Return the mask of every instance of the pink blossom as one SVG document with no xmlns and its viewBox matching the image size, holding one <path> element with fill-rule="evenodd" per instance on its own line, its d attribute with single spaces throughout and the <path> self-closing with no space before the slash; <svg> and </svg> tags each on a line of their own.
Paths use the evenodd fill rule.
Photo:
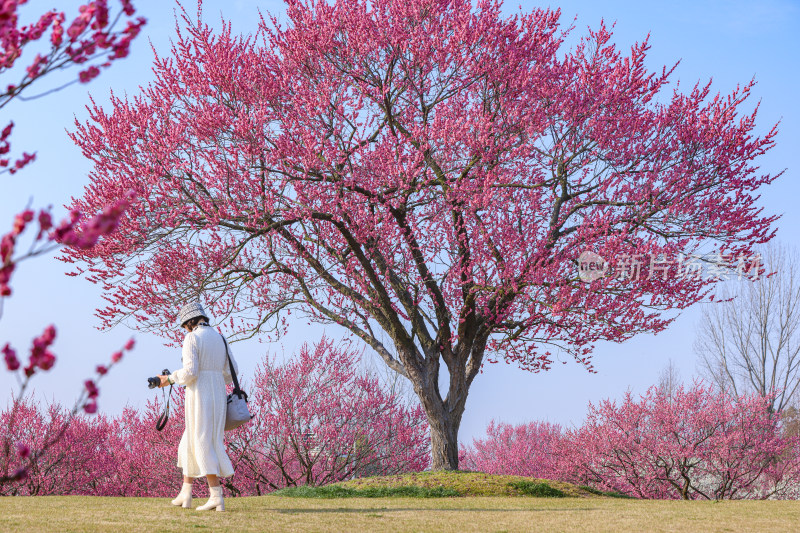
<svg viewBox="0 0 800 533">
<path fill-rule="evenodd" d="M 32 64 L 28 66 L 26 70 L 29 78 L 35 78 L 40 75 L 42 65 L 45 63 L 46 59 L 44 56 L 37 54 Z"/>
<path fill-rule="evenodd" d="M 12 231 L 14 235 L 18 235 L 23 232 L 28 222 L 32 221 L 34 214 L 34 212 L 30 210 L 26 210 L 15 216 L 15 219 L 13 229 Z"/>
<path fill-rule="evenodd" d="M 11 122 L 2 130 L 2 134 L 0 134 L 0 140 L 5 141 L 9 136 L 12 131 L 14 124 L 15 123 Z M 12 90 L 10 86 L 8 91 Z"/>
<path fill-rule="evenodd" d="M 42 370 L 50 370 L 54 364 L 56 360 L 55 356 L 52 352 L 45 350 L 41 355 L 39 360 L 38 365 Z"/>
<path fill-rule="evenodd" d="M 88 220 L 83 220 L 79 211 L 72 210 L 70 219 L 62 222 L 56 229 L 54 233 L 54 239 L 70 246 L 81 249 L 88 249 L 94 247 L 100 237 L 107 236 L 114 232 L 118 226 L 119 220 L 123 215 L 130 202 L 130 196 L 126 196 L 105 207 L 102 212 Z"/>
<path fill-rule="evenodd" d="M 85 383 L 85 387 L 87 391 L 89 399 L 93 399 L 99 395 L 99 391 L 95 384 L 93 380 L 86 380 Z"/>
<path fill-rule="evenodd" d="M 51 44 L 57 47 L 61 45 L 63 40 L 63 35 L 64 31 L 63 28 L 62 23 L 63 22 L 59 21 L 54 24 L 52 33 L 51 34 Z"/>
<path fill-rule="evenodd" d="M 126 15 L 131 16 L 135 13 L 135 9 L 132 4 L 131 0 L 122 0 L 123 7 L 123 11 Z"/>
<path fill-rule="evenodd" d="M 69 36 L 70 40 L 74 42 L 86 28 L 88 25 L 88 17 L 82 15 L 73 21 L 67 30 L 67 35 Z"/>
<path fill-rule="evenodd" d="M 8 343 L 3 347 L 2 351 L 4 355 L 6 366 L 9 371 L 15 371 L 21 366 L 16 356 L 16 352 L 12 349 Z"/>
<path fill-rule="evenodd" d="M 36 156 L 37 155 L 33 154 L 23 152 L 23 156 L 15 162 L 13 167 L 8 170 L 12 175 L 21 169 L 31 162 L 35 160 Z"/>
<path fill-rule="evenodd" d="M 15 241 L 15 236 L 13 230 L 12 232 L 4 235 L 0 241 L 0 262 L 5 263 L 9 262 L 14 249 Z"/>
<path fill-rule="evenodd" d="M 100 70 L 95 66 L 92 66 L 87 69 L 80 72 L 79 77 L 81 83 L 88 83 L 100 74 Z"/>
<path fill-rule="evenodd" d="M 52 227 L 52 218 L 49 212 L 41 211 L 38 218 L 39 223 L 40 227 L 40 234 L 49 231 Z"/>
<path fill-rule="evenodd" d="M 21 443 L 17 443 L 17 452 L 18 456 L 22 459 L 27 459 L 29 456 L 31 451 L 28 445 L 25 444 L 20 442 Z"/>
<path fill-rule="evenodd" d="M 48 349 L 54 341 L 56 336 L 56 331 L 54 326 L 50 324 L 41 335 L 33 340 L 29 364 L 26 368 L 26 372 L 32 372 L 35 367 L 39 367 L 43 370 L 49 370 L 54 365 L 56 358 Z"/>
<path fill-rule="evenodd" d="M 25 467 L 20 467 L 11 476 L 12 480 L 17 481 L 22 481 L 26 480 L 29 476 L 29 470 Z"/>
</svg>

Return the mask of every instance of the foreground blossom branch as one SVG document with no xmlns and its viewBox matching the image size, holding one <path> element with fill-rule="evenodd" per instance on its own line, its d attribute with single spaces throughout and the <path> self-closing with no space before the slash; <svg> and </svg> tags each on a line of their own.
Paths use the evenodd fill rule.
<svg viewBox="0 0 800 533">
<path fill-rule="evenodd" d="M 11 231 L 0 237 L 0 318 L 2 318 L 4 300 L 12 294 L 10 283 L 13 274 L 20 262 L 49 253 L 65 245 L 83 249 L 88 249 L 95 245 L 100 237 L 108 235 L 117 229 L 119 220 L 133 197 L 133 193 L 129 191 L 126 195 L 109 205 L 100 213 L 86 220 L 78 210 L 71 210 L 69 217 L 56 226 L 53 225 L 52 218 L 49 210 L 41 210 L 36 218 L 38 225 L 38 231 L 26 251 L 15 256 L 19 239 L 26 228 L 34 219 L 35 215 L 34 211 L 27 209 L 15 216 L 14 223 Z"/>
<path fill-rule="evenodd" d="M 31 24 L 24 24 L 19 21 L 18 9 L 27 0 L 8 0 L 0 3 L 0 74 L 3 80 L 0 91 L 0 111 L 14 99 L 27 100 L 47 95 L 77 81 L 87 84 L 115 61 L 128 56 L 131 43 L 146 22 L 143 18 L 132 20 L 135 10 L 130 0 L 121 0 L 119 10 L 112 17 L 106 0 L 94 0 L 80 7 L 78 15 L 66 26 L 67 14 L 55 10 L 47 11 Z M 12 295 L 12 276 L 22 262 L 51 252 L 64 245 L 84 249 L 94 246 L 99 238 L 115 231 L 120 218 L 134 196 L 122 190 L 116 199 L 86 213 L 73 209 L 65 220 L 55 224 L 50 208 L 37 211 L 27 207 L 14 217 L 12 229 L 0 237 L 0 318 L 3 318 L 5 300 Z M 0 451 L 5 459 L 0 477 L 0 486 L 23 479 L 47 451 L 62 439 L 71 422 L 81 409 L 87 413 L 96 413 L 98 392 L 96 384 L 122 357 L 122 351 L 113 354 L 109 365 L 98 365 L 96 378 L 87 381 L 73 408 L 51 433 L 34 445 L 24 440 L 11 441 L 18 411 L 25 402 L 25 395 L 30 381 L 37 372 L 50 370 L 57 360 L 50 348 L 56 337 L 56 328 L 51 324 L 34 340 L 27 365 L 23 369 L 15 349 L 6 342 L 1 351 L 6 368 L 17 376 L 19 389 L 12 397 L 11 409 L 4 421 L 4 431 Z M 14 162 L 7 156 L 11 151 L 10 138 L 15 123 L 9 122 L 0 133 L 0 173 L 14 174 L 33 161 L 36 155 L 25 152 Z M 33 96 L 28 95 L 34 84 L 40 88 L 43 76 L 78 65 L 82 67 L 74 80 Z M 23 246 L 21 240 L 26 229 L 34 225 L 38 227 L 28 246 Z M 39 52 L 26 65 L 22 55 L 38 44 Z M 20 461 L 13 473 L 8 470 L 12 454 Z M 133 340 L 125 345 L 125 350 L 133 349 Z M 14 84 L 7 81 L 10 76 L 16 76 Z M 124 29 L 118 29 L 123 20 L 127 21 Z"/>
</svg>

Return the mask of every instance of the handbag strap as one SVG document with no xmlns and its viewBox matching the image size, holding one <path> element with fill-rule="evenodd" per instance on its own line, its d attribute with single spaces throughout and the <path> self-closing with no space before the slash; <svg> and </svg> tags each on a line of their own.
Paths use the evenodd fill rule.
<svg viewBox="0 0 800 533">
<path fill-rule="evenodd" d="M 228 346 L 225 337 L 221 334 L 224 343 L 226 348 L 226 353 L 234 386 L 234 391 L 241 391 L 235 371 L 232 362 L 230 355 Z"/>
</svg>

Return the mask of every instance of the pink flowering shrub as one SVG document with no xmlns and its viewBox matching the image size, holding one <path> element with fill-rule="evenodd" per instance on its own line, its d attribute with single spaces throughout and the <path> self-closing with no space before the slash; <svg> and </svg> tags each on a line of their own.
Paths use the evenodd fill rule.
<svg viewBox="0 0 800 533">
<path fill-rule="evenodd" d="M 487 427 L 486 438 L 473 440 L 471 447 L 462 447 L 460 463 L 465 470 L 481 471 L 492 474 L 512 474 L 540 478 L 555 479 L 560 476 L 558 461 L 559 447 L 563 438 L 563 433 L 560 425 L 535 421 L 515 426 L 492 420 Z"/>
<path fill-rule="evenodd" d="M 769 413 L 767 400 L 757 395 L 741 398 L 738 402 L 707 385 L 697 382 L 690 387 L 680 387 L 670 395 L 653 386 L 638 400 L 628 393 L 621 404 L 605 400 L 596 406 L 590 404 L 587 419 L 582 428 L 567 433 L 564 450 L 568 460 L 562 475 L 565 479 L 642 498 L 681 499 L 729 499 L 783 497 L 792 496 L 800 475 L 797 437 L 785 434 L 781 427 L 779 414 Z"/>
<path fill-rule="evenodd" d="M 343 344 L 336 345 L 324 336 L 316 345 L 303 345 L 298 355 L 281 365 L 266 357 L 255 373 L 250 401 L 251 410 L 257 414 L 254 422 L 231 434 L 230 451 L 238 472 L 232 483 L 248 493 L 260 493 L 283 487 L 309 484 L 321 485 L 354 477 L 424 470 L 429 464 L 430 454 L 427 420 L 419 405 L 408 405 L 401 396 L 383 387 L 375 377 L 358 371 L 360 355 Z"/>
<path fill-rule="evenodd" d="M 168 422 L 162 431 L 155 430 L 156 423 L 164 408 L 163 402 L 157 397 L 148 401 L 144 409 L 140 411 L 130 407 L 123 410 L 122 414 L 112 420 L 116 440 L 109 449 L 109 453 L 114 455 L 114 461 L 116 465 L 114 482 L 107 485 L 102 495 L 148 497 L 174 497 L 179 483 L 180 474 L 176 467 L 178 445 L 184 429 L 183 389 L 177 388 L 173 391 Z"/>
<path fill-rule="evenodd" d="M 86 429 L 87 420 L 76 416 L 81 410 L 89 414 L 97 412 L 98 384 L 112 367 L 121 361 L 124 351 L 131 351 L 135 344 L 133 340 L 128 341 L 123 349 L 112 354 L 110 364 L 97 366 L 95 378 L 84 381 L 84 386 L 71 410 L 67 410 L 60 406 L 49 406 L 45 413 L 40 412 L 38 404 L 24 396 L 31 379 L 38 369 L 49 370 L 55 362 L 55 357 L 48 349 L 56 337 L 55 327 L 49 326 L 42 335 L 34 339 L 28 363 L 23 370 L 25 377 L 20 379 L 21 383 L 19 391 L 12 396 L 8 408 L 0 413 L 0 494 L 7 492 L 16 493 L 21 489 L 13 483 L 28 480 L 28 493 L 38 494 L 44 482 L 38 477 L 40 473 L 50 471 L 49 463 L 63 450 L 72 450 L 71 445 L 77 442 L 89 443 L 91 439 L 76 436 L 76 432 Z M 2 350 L 8 371 L 18 372 L 21 365 L 14 349 L 7 343 Z M 73 422 L 83 425 L 79 428 L 71 428 Z"/>
<path fill-rule="evenodd" d="M 24 398 L 10 409 L 0 412 L 0 426 L 4 427 L 3 452 L 0 456 L 0 475 L 7 477 L 11 472 L 22 471 L 15 481 L 0 484 L 0 495 L 96 494 L 104 493 L 116 466 L 116 455 L 107 453 L 116 437 L 111 419 L 102 415 L 93 417 L 83 416 L 72 416 L 68 410 L 58 405 L 50 405 L 43 409 L 37 402 Z M 36 461 L 28 461 L 32 449 L 39 453 Z"/>
<path fill-rule="evenodd" d="M 562 480 L 640 498 L 657 499 L 730 499 L 797 498 L 800 494 L 800 437 L 782 427 L 780 413 L 769 413 L 767 400 L 758 396 L 749 396 L 736 401 L 707 385 L 697 382 L 688 387 L 680 387 L 670 394 L 653 386 L 638 400 L 630 393 L 619 403 L 608 400 L 590 406 L 587 418 L 580 428 L 562 432 L 558 426 L 536 422 L 516 426 L 490 423 L 486 437 L 461 450 L 461 457 L 469 469 L 498 474 L 511 474 Z"/>
</svg>

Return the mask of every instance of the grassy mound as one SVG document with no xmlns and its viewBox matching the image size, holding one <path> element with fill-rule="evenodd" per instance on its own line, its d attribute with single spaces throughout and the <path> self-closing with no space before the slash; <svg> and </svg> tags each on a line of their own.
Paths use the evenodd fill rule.
<svg viewBox="0 0 800 533">
<path fill-rule="evenodd" d="M 426 498 L 464 496 L 516 496 L 549 497 L 579 497 L 584 498 L 612 496 L 588 487 L 581 487 L 563 482 L 507 475 L 492 475 L 479 472 L 449 471 L 436 471 L 360 478 L 321 487 L 294 487 L 277 491 L 272 494 L 281 496 L 313 498 L 336 498 L 359 497 L 375 498 L 384 497 L 409 497 Z"/>
</svg>

